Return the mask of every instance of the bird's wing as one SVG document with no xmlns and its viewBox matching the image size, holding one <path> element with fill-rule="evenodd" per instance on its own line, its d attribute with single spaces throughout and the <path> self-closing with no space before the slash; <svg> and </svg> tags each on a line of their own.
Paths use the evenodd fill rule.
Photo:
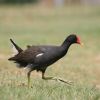
<svg viewBox="0 0 100 100">
<path fill-rule="evenodd" d="M 12 56 L 12 60 L 14 60 L 20 62 L 33 63 L 35 61 L 33 60 L 40 56 L 42 56 L 45 51 L 46 50 L 38 46 L 30 46 L 30 47 L 18 54 L 13 57 Z"/>
</svg>

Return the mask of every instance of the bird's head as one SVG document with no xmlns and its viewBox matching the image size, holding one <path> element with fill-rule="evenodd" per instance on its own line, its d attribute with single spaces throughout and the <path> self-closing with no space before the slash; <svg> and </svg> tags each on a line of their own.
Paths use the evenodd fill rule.
<svg viewBox="0 0 100 100">
<path fill-rule="evenodd" d="M 76 36 L 78 35 L 72 34 L 68 36 L 66 40 L 66 41 L 72 43 L 70 44 L 76 43 L 82 45 L 84 44 L 82 43 L 81 42 L 80 37 Z"/>
</svg>

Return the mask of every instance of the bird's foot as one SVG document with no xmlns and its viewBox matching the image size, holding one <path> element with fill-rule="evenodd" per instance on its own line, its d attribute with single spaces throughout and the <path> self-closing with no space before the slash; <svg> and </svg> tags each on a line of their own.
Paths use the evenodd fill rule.
<svg viewBox="0 0 100 100">
<path fill-rule="evenodd" d="M 53 77 L 52 80 L 54 80 L 62 82 L 67 84 L 72 85 L 73 82 L 71 81 L 65 80 L 61 78 Z"/>
<path fill-rule="evenodd" d="M 73 82 L 67 80 L 61 79 L 63 78 L 51 77 L 44 77 L 44 76 L 43 74 L 42 79 L 47 80 L 53 80 L 62 82 L 67 84 L 72 85 Z"/>
</svg>

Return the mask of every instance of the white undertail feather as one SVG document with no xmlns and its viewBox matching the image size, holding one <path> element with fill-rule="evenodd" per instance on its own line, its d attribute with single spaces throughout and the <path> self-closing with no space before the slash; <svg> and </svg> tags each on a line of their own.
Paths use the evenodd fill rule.
<svg viewBox="0 0 100 100">
<path fill-rule="evenodd" d="M 19 69 L 20 68 L 20 64 L 16 63 L 16 65 Z"/>
<path fill-rule="evenodd" d="M 12 45 L 12 56 L 16 55 L 17 53 L 18 55 L 18 52 L 15 47 L 16 46 Z"/>
<path fill-rule="evenodd" d="M 31 64 L 29 64 L 25 67 L 23 68 L 26 70 L 32 69 L 30 68 L 33 67 L 33 65 Z"/>
</svg>

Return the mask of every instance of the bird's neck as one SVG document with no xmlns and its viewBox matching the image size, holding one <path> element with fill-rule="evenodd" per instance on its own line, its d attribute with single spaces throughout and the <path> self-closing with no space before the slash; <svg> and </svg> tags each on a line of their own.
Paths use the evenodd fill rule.
<svg viewBox="0 0 100 100">
<path fill-rule="evenodd" d="M 61 46 L 62 50 L 63 50 L 64 54 L 66 54 L 68 50 L 72 43 L 69 42 L 65 40 Z"/>
</svg>

